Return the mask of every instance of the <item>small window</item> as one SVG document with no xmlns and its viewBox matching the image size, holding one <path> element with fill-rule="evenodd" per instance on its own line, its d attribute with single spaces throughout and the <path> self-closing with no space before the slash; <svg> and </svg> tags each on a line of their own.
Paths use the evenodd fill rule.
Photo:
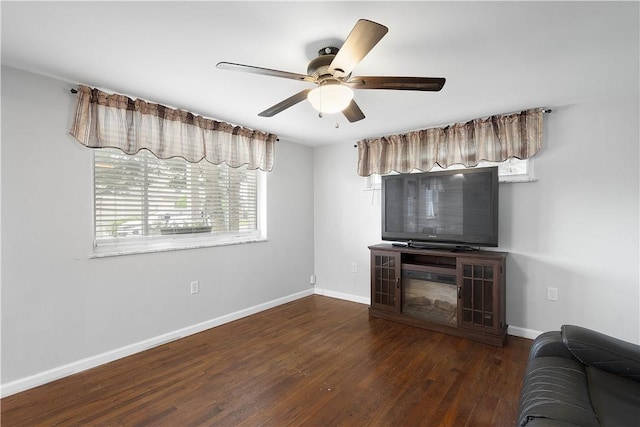
<svg viewBox="0 0 640 427">
<path fill-rule="evenodd" d="M 487 167 L 498 166 L 498 172 L 499 182 L 504 183 L 529 182 L 536 181 L 534 174 L 534 165 L 533 158 L 524 159 L 511 158 L 502 162 L 498 162 L 480 161 L 477 167 Z M 365 190 L 375 190 L 381 188 L 381 175 L 373 174 L 365 178 Z M 446 169 L 463 169 L 464 165 L 453 165 Z M 445 170 L 436 165 L 432 170 Z"/>
<path fill-rule="evenodd" d="M 365 177 L 365 190 L 377 190 L 381 189 L 381 175 L 379 174 L 372 174 L 370 175 Z"/>
<path fill-rule="evenodd" d="M 190 163 L 181 158 L 159 159 L 145 149 L 134 155 L 128 155 L 117 149 L 94 149 L 94 252 L 96 256 L 188 248 L 264 240 L 262 226 L 264 191 L 260 172 L 243 168 L 231 168 L 225 165 L 213 165 L 208 162 Z"/>
<path fill-rule="evenodd" d="M 534 174 L 534 163 L 533 158 L 525 159 L 510 158 L 502 162 L 493 162 L 481 161 L 478 166 L 481 167 L 498 166 L 499 182 L 509 183 L 524 182 L 531 182 L 536 181 Z"/>
</svg>

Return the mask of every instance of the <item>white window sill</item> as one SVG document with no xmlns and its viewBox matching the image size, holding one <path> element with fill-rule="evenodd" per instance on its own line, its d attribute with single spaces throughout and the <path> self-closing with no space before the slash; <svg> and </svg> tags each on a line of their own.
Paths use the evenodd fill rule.
<svg viewBox="0 0 640 427">
<path fill-rule="evenodd" d="M 147 242 L 139 241 L 135 242 L 103 243 L 95 247 L 89 258 L 93 259 L 120 256 L 163 252 L 214 247 L 252 243 L 267 242 L 266 237 L 253 236 L 249 235 L 245 236 L 236 236 L 218 237 L 214 239 L 210 238 L 179 237 L 167 239 L 167 238 Z"/>
</svg>

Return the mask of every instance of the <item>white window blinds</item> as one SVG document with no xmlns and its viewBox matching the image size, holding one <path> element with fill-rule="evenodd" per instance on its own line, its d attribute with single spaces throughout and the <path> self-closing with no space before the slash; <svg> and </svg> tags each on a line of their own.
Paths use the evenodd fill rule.
<svg viewBox="0 0 640 427">
<path fill-rule="evenodd" d="M 134 155 L 128 155 L 117 149 L 102 149 L 94 151 L 94 213 L 95 247 L 117 243 L 185 236 L 230 236 L 241 237 L 258 233 L 259 212 L 258 171 L 241 168 L 231 168 L 225 165 L 214 165 L 206 161 L 191 164 L 181 158 L 159 159 L 145 149 Z"/>
</svg>

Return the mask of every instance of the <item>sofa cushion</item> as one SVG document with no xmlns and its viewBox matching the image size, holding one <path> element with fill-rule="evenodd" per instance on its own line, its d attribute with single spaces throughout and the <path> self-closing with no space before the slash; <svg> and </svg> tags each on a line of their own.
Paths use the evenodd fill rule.
<svg viewBox="0 0 640 427">
<path fill-rule="evenodd" d="M 569 350 L 575 357 L 586 365 L 596 367 L 606 371 L 640 381 L 640 346 L 591 330 L 573 325 L 564 325 L 561 329 L 563 341 Z"/>
<path fill-rule="evenodd" d="M 525 426 L 532 420 L 543 418 L 584 427 L 599 426 L 598 420 L 591 405 L 588 388 L 587 379 L 583 364 L 575 360 L 561 357 L 539 357 L 529 362 L 525 375 L 520 399 L 519 418 L 518 422 L 520 426 Z"/>
<path fill-rule="evenodd" d="M 586 367 L 586 371 L 590 396 L 593 407 L 598 416 L 601 425 L 605 426 L 626 427 L 624 426 L 636 427 L 640 426 L 640 382 L 635 381 L 592 367 Z"/>
</svg>

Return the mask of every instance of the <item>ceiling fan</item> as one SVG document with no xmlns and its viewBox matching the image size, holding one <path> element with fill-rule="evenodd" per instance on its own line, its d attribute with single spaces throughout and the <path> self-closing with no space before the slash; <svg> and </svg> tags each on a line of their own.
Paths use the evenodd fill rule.
<svg viewBox="0 0 640 427">
<path fill-rule="evenodd" d="M 320 117 L 325 114 L 342 112 L 351 123 L 364 119 L 365 115 L 353 99 L 353 89 L 381 89 L 423 91 L 440 91 L 445 83 L 445 78 L 425 77 L 371 76 L 361 76 L 351 77 L 352 71 L 383 37 L 388 31 L 387 27 L 372 21 L 359 19 L 341 48 L 327 47 L 320 49 L 317 57 L 309 62 L 306 75 L 266 68 L 227 62 L 220 62 L 215 66 L 220 69 L 238 71 L 315 83 L 318 87 L 303 90 L 259 113 L 263 117 L 271 117 L 308 98 L 314 108 L 320 112 Z"/>
</svg>

